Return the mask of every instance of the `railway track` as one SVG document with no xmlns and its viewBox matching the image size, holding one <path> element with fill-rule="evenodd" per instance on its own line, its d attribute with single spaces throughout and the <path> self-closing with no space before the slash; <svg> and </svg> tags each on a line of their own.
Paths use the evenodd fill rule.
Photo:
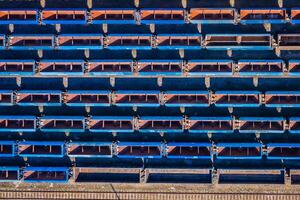
<svg viewBox="0 0 300 200">
<path fill-rule="evenodd" d="M 203 200 L 240 200 L 300 200 L 300 193 L 296 194 L 284 193 L 184 193 L 168 192 L 164 193 L 148 192 L 80 192 L 76 191 L 72 192 L 52 191 L 25 191 L 11 190 L 9 191 L 0 191 L 0 199 L 80 199 L 84 200 L 85 199 L 118 200 L 123 200 L 127 199 L 136 200 L 183 200 L 181 199 L 192 200 L 200 199 Z"/>
</svg>

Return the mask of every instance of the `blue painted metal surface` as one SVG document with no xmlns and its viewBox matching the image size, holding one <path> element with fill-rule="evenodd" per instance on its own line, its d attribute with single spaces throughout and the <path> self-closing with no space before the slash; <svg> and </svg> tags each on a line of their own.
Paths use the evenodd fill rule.
<svg viewBox="0 0 300 200">
<path fill-rule="evenodd" d="M 259 8 L 251 9 L 245 8 L 247 9 L 240 9 L 239 14 L 240 12 L 240 23 L 243 24 L 263 24 L 267 23 L 274 24 L 286 23 L 286 9 L 268 8 Z"/>
<path fill-rule="evenodd" d="M 271 50 L 272 48 L 272 36 L 269 34 L 206 34 L 205 37 L 204 41 L 205 45 L 205 48 L 209 50 L 225 50 L 229 49 L 236 50 Z"/>
<path fill-rule="evenodd" d="M 245 60 L 243 59 L 238 61 L 238 74 L 241 76 L 283 76 L 284 74 L 284 61 L 279 59 L 269 60 L 270 59 L 262 60 Z"/>
<path fill-rule="evenodd" d="M 216 157 L 219 159 L 261 159 L 262 157 L 262 144 L 258 143 L 217 143 L 217 149 Z"/>
<path fill-rule="evenodd" d="M 178 76 L 182 75 L 182 62 L 181 60 L 173 59 L 168 60 L 156 59 L 140 59 L 142 60 L 138 60 L 138 74 L 141 76 L 169 76 L 167 75 L 174 76 Z"/>
<path fill-rule="evenodd" d="M 162 144 L 159 142 L 119 142 L 118 145 L 118 152 L 117 156 L 120 158 L 161 158 L 162 156 Z"/>
<path fill-rule="evenodd" d="M 92 132 L 133 132 L 133 117 L 131 116 L 92 116 L 89 123 L 89 130 Z"/>
<path fill-rule="evenodd" d="M 24 141 L 18 143 L 18 155 L 22 157 L 63 157 L 65 154 L 65 146 L 64 142 L 43 141 L 42 141 Z"/>
<path fill-rule="evenodd" d="M 194 24 L 233 24 L 236 16 L 236 9 L 230 8 L 191 8 L 190 10 L 190 14 L 189 19 L 190 17 L 190 22 Z"/>
<path fill-rule="evenodd" d="M 87 20 L 86 10 L 82 9 L 68 8 L 60 9 L 62 8 L 44 8 L 41 14 L 42 18 L 42 23 L 45 24 L 86 24 Z"/>
<path fill-rule="evenodd" d="M 266 107 L 300 107 L 300 103 L 298 99 L 300 99 L 300 92 L 294 91 L 266 91 L 265 94 L 265 101 Z"/>
<path fill-rule="evenodd" d="M 50 34 L 11 34 L 9 38 L 9 48 L 13 50 L 37 50 L 41 49 L 45 50 L 49 50 L 54 48 L 54 35 Z"/>
<path fill-rule="evenodd" d="M 50 90 L 52 91 L 46 90 L 42 91 L 42 90 L 37 91 L 31 90 L 23 90 L 18 92 L 17 93 L 17 97 L 16 104 L 22 106 L 59 106 L 62 104 L 62 100 L 61 91 L 55 90 Z"/>
<path fill-rule="evenodd" d="M 239 131 L 242 133 L 258 132 L 263 133 L 283 133 L 284 131 L 284 123 L 285 119 L 282 117 L 241 117 L 239 118 L 240 126 Z"/>
<path fill-rule="evenodd" d="M 178 8 L 171 8 L 173 9 L 167 8 L 144 8 L 139 11 L 141 16 L 140 17 L 141 23 L 146 24 L 184 24 L 185 22 L 185 13 L 184 9 Z"/>
<path fill-rule="evenodd" d="M 39 127 L 41 131 L 50 132 L 84 132 L 85 126 L 85 121 L 84 117 L 76 116 L 45 116 L 40 118 L 40 127 Z"/>
<path fill-rule="evenodd" d="M 102 158 L 108 158 L 112 157 L 112 142 L 83 142 L 79 141 L 81 142 L 70 142 L 68 145 L 68 153 L 67 153 L 69 157 L 80 157 L 93 158 L 97 157 Z"/>
<path fill-rule="evenodd" d="M 69 106 L 77 106 L 75 107 L 82 106 L 93 106 L 91 107 L 98 106 L 110 106 L 110 93 L 109 91 L 95 90 L 70 90 L 65 93 L 64 98 L 65 104 Z"/>
<path fill-rule="evenodd" d="M 0 127 L 0 132 L 34 132 L 36 129 L 36 117 L 34 116 L 28 116 L 24 115 L 20 116 L 12 116 L 6 115 L 8 116 L 0 116 L 0 122 L 1 120 Z"/>
<path fill-rule="evenodd" d="M 300 144 L 298 143 L 270 143 L 268 144 L 267 145 L 267 158 L 270 159 L 290 159 L 299 160 L 300 158 Z"/>
<path fill-rule="evenodd" d="M 258 91 L 217 91 L 213 94 L 215 94 L 214 101 L 215 101 L 215 105 L 221 107 L 258 107 L 261 105 L 259 96 L 260 92 Z"/>
<path fill-rule="evenodd" d="M 0 141 L 0 157 L 12 157 L 16 155 L 16 142 L 12 141 Z"/>
<path fill-rule="evenodd" d="M 99 76 L 103 75 L 107 76 L 112 75 L 118 76 L 127 75 L 133 75 L 132 62 L 132 60 L 128 59 L 115 59 L 111 60 L 107 59 L 99 60 L 101 59 L 90 59 L 88 63 L 88 74 L 92 76 Z"/>
<path fill-rule="evenodd" d="M 165 91 L 164 94 L 165 106 L 170 107 L 178 107 L 182 106 L 187 107 L 209 107 L 210 99 L 209 95 L 210 95 L 208 91 Z"/>
<path fill-rule="evenodd" d="M 298 133 L 296 134 L 300 133 L 300 117 L 290 117 L 289 120 L 290 127 L 289 128 L 289 132 L 292 133 Z"/>
<path fill-rule="evenodd" d="M 283 183 L 284 173 L 299 167 L 300 141 L 299 93 L 300 62 L 297 58 L 300 44 L 300 35 L 296 30 L 300 20 L 300 8 L 291 6 L 280 8 L 247 8 L 248 3 L 230 8 L 226 5 L 197 2 L 189 2 L 186 7 L 173 2 L 159 7 L 143 2 L 139 5 L 130 2 L 116 6 L 119 2 L 93 2 L 93 7 L 65 2 L 61 8 L 51 8 L 53 3 L 47 2 L 43 8 L 33 4 L 24 5 L 3 1 L 0 12 L 0 182 L 26 181 L 31 182 L 67 183 L 70 176 L 84 164 L 82 176 L 97 176 L 96 181 L 104 181 L 104 173 L 93 168 L 106 169 L 115 181 L 134 174 L 135 181 L 158 182 L 180 179 L 180 183 L 186 177 L 199 181 L 204 175 L 211 183 L 212 169 L 219 174 L 219 182 L 231 180 L 240 181 L 244 178 L 254 184 L 256 177 L 259 183 Z M 193 173 L 181 173 L 180 169 L 193 170 Z M 195 171 L 202 169 L 207 170 L 202 174 Z M 117 170 L 126 167 L 125 173 Z"/>
<path fill-rule="evenodd" d="M 27 167 L 24 169 L 23 176 L 23 180 L 24 182 L 33 183 L 43 183 L 41 182 L 48 183 L 67 183 L 69 178 L 69 168 L 65 167 Z"/>
<path fill-rule="evenodd" d="M 222 76 L 231 76 L 233 73 L 233 61 L 231 60 L 207 60 L 205 59 L 201 60 L 195 59 L 191 59 L 193 60 L 188 60 L 188 74 L 191 76 L 196 76 L 200 75 L 205 76 L 217 76 L 215 75 Z"/>
<path fill-rule="evenodd" d="M 116 106 L 131 106 L 150 107 L 156 107 L 160 106 L 159 97 L 160 93 L 159 91 L 149 90 L 145 91 L 145 90 L 140 91 L 134 90 L 122 90 L 114 92 L 114 96 L 115 102 L 114 102 Z"/>
<path fill-rule="evenodd" d="M 75 75 L 79 76 L 84 74 L 84 64 L 83 60 L 76 60 L 70 59 L 62 60 L 54 59 L 56 60 L 48 59 L 44 59 L 39 62 L 39 68 L 38 66 L 39 72 L 39 74 L 43 76 L 63 76 L 63 75 L 67 76 L 71 76 Z"/>
<path fill-rule="evenodd" d="M 201 49 L 202 47 L 202 35 L 200 34 L 157 34 L 156 37 L 156 44 L 158 49 L 166 50 L 179 49 L 193 50 L 194 49 Z"/>
<path fill-rule="evenodd" d="M 300 8 L 291 8 L 291 23 L 294 24 L 299 24 L 300 22 L 299 14 L 300 12 Z"/>
<path fill-rule="evenodd" d="M 299 69 L 300 64 L 300 60 L 292 59 L 288 61 L 289 67 L 289 73 L 288 71 L 289 76 L 299 76 L 300 74 L 300 67 Z"/>
<path fill-rule="evenodd" d="M 97 9 L 92 9 L 91 12 L 92 24 L 134 24 L 137 22 L 135 21 L 136 15 L 136 10 L 131 8 L 95 8 Z"/>
<path fill-rule="evenodd" d="M 31 59 L 20 59 L 16 60 L 8 59 L 1 59 L 0 62 L 0 75 L 5 76 L 15 76 L 30 75 L 34 75 L 35 71 L 35 60 Z"/>
<path fill-rule="evenodd" d="M 0 50 L 1 50 L 5 49 L 6 39 L 4 34 L 0 34 Z"/>
<path fill-rule="evenodd" d="M 233 124 L 232 117 L 190 117 L 189 120 L 189 129 L 188 127 L 189 132 L 194 133 L 209 133 L 207 132 L 214 133 L 232 133 L 233 131 Z"/>
<path fill-rule="evenodd" d="M 38 24 L 38 9 L 15 9 L 17 8 L 10 9 L 6 9 L 2 8 L 1 10 L 0 8 L 0 16 L 1 14 L 0 23 L 3 24 Z"/>
<path fill-rule="evenodd" d="M 0 182 L 13 182 L 20 181 L 20 168 L 16 166 L 0 166 Z"/>
<path fill-rule="evenodd" d="M 57 36 L 58 44 L 58 48 L 64 50 L 75 50 L 75 49 L 79 50 L 86 49 L 99 50 L 103 48 L 103 38 L 102 34 L 61 34 Z"/>
<path fill-rule="evenodd" d="M 212 144 L 210 143 L 192 143 L 174 142 L 171 142 L 167 143 L 167 158 L 186 159 L 211 159 L 212 155 Z"/>
<path fill-rule="evenodd" d="M 109 34 L 108 33 L 107 38 L 104 39 L 104 47 L 105 47 L 112 50 L 130 50 L 134 49 L 139 50 L 149 50 L 153 47 L 151 47 L 152 34 Z"/>
<path fill-rule="evenodd" d="M 138 121 L 139 127 L 139 131 L 142 132 L 146 133 L 157 132 L 182 132 L 183 130 L 182 122 L 183 118 L 178 116 L 141 116 Z"/>
<path fill-rule="evenodd" d="M 274 166 L 254 167 L 248 166 L 250 167 L 242 167 L 236 166 L 234 167 L 224 167 L 218 168 L 219 174 L 219 183 L 235 183 L 235 184 L 239 183 L 246 184 L 244 183 L 267 184 L 283 184 L 285 179 L 284 178 L 285 173 L 284 169 Z"/>
<path fill-rule="evenodd" d="M 0 106 L 12 106 L 13 104 L 13 91 L 9 90 L 0 90 Z"/>
</svg>

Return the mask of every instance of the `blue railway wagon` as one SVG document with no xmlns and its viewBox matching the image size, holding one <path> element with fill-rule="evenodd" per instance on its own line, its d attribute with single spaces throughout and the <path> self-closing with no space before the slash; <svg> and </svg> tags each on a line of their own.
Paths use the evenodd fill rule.
<svg viewBox="0 0 300 200">
<path fill-rule="evenodd" d="M 13 34 L 9 36 L 9 48 L 13 50 L 40 50 L 38 49 L 46 50 L 50 50 L 54 48 L 54 35 L 48 34 Z"/>
<path fill-rule="evenodd" d="M 92 116 L 90 120 L 89 121 L 89 130 L 92 132 L 133 132 L 134 130 L 134 120 L 132 116 Z"/>
<path fill-rule="evenodd" d="M 168 107 L 178 107 L 182 106 L 187 107 L 208 107 L 210 104 L 210 93 L 207 91 L 165 91 L 163 97 L 164 95 L 164 104 Z"/>
<path fill-rule="evenodd" d="M 52 91 L 46 90 L 43 91 L 41 90 L 36 91 L 32 90 L 20 90 L 22 91 L 18 91 L 16 97 L 16 104 L 22 106 L 60 106 L 62 103 L 62 98 L 61 91 L 55 90 L 50 90 Z"/>
<path fill-rule="evenodd" d="M 149 183 L 158 183 L 185 184 L 211 184 L 212 182 L 212 168 L 179 168 L 181 167 L 176 168 L 176 165 L 175 167 L 167 168 L 162 167 L 160 168 L 155 168 L 151 167 L 145 169 L 147 176 L 146 182 Z"/>
<path fill-rule="evenodd" d="M 299 160 L 300 158 L 300 144 L 298 143 L 270 143 L 268 144 L 267 145 L 267 158 L 270 159 L 292 159 Z"/>
<path fill-rule="evenodd" d="M 291 179 L 291 184 L 297 184 L 297 186 L 300 182 L 300 169 L 297 167 L 292 167 L 294 168 L 290 168 L 289 172 Z"/>
<path fill-rule="evenodd" d="M 265 94 L 265 103 L 266 107 L 300 107 L 300 92 L 294 91 L 266 91 Z"/>
<path fill-rule="evenodd" d="M 182 64 L 182 60 L 168 60 L 148 59 L 140 59 L 142 60 L 138 60 L 138 69 L 137 69 L 139 76 L 181 76 L 183 73 Z"/>
<path fill-rule="evenodd" d="M 260 98 L 260 92 L 258 91 L 217 91 L 213 94 L 213 98 L 214 104 L 218 107 L 258 107 L 261 105 Z"/>
<path fill-rule="evenodd" d="M 269 34 L 206 34 L 205 37 L 204 44 L 205 48 L 213 50 L 225 50 L 229 49 L 236 50 L 271 50 L 272 48 L 272 36 Z"/>
<path fill-rule="evenodd" d="M 144 8 L 140 10 L 140 17 L 141 23 L 146 24 L 184 24 L 185 22 L 185 13 L 184 9 L 180 8 Z"/>
<path fill-rule="evenodd" d="M 12 157 L 16 155 L 16 142 L 14 141 L 0 141 L 0 157 Z"/>
<path fill-rule="evenodd" d="M 212 157 L 212 144 L 210 143 L 190 143 L 174 142 L 171 142 L 167 143 L 167 158 L 189 159 L 211 159 Z"/>
<path fill-rule="evenodd" d="M 289 132 L 292 133 L 300 133 L 300 117 L 290 117 L 289 120 Z"/>
<path fill-rule="evenodd" d="M 135 24 L 136 22 L 136 10 L 131 8 L 95 8 L 97 9 L 92 9 L 90 12 L 91 16 L 92 24 Z"/>
<path fill-rule="evenodd" d="M 196 24 L 233 24 L 235 20 L 236 16 L 236 10 L 232 8 L 191 8 L 189 12 L 189 19 L 191 23 Z"/>
<path fill-rule="evenodd" d="M 291 20 L 291 23 L 294 24 L 299 24 L 300 22 L 300 8 L 291 8 L 291 12 L 290 10 L 291 14 L 290 16 Z"/>
<path fill-rule="evenodd" d="M 12 60 L 2 59 L 0 61 L 0 75 L 3 76 L 17 76 L 30 75 L 34 75 L 35 73 L 35 60 L 29 60 L 31 59 L 25 60 L 20 59 L 16 60 Z"/>
<path fill-rule="evenodd" d="M 10 116 L 6 115 L 8 116 L 0 116 L 0 132 L 34 132 L 36 129 L 36 117 L 34 116 L 23 116 L 25 115 L 19 116 Z"/>
<path fill-rule="evenodd" d="M 84 142 L 78 141 L 76 142 L 70 142 L 68 145 L 68 153 L 67 153 L 69 157 L 84 157 L 93 158 L 95 157 L 108 158 L 112 157 L 112 142 Z"/>
<path fill-rule="evenodd" d="M 183 118 L 179 116 L 143 116 L 138 119 L 138 127 L 140 132 L 148 133 L 155 132 L 182 132 L 183 130 Z"/>
<path fill-rule="evenodd" d="M 282 117 L 240 117 L 239 120 L 239 132 L 242 133 L 257 133 L 255 132 L 264 133 L 283 133 L 285 130 L 285 119 Z"/>
<path fill-rule="evenodd" d="M 80 116 L 45 116 L 40 118 L 40 130 L 46 132 L 84 132 L 85 128 L 85 118 Z"/>
<path fill-rule="evenodd" d="M 163 147 L 161 143 L 159 142 L 118 142 L 117 147 L 117 156 L 120 158 L 161 158 L 162 156 L 163 151 Z"/>
<path fill-rule="evenodd" d="M 38 24 L 38 10 L 34 9 L 2 9 L 4 8 L 0 9 L 0 24 Z"/>
<path fill-rule="evenodd" d="M 88 65 L 88 74 L 92 76 L 108 76 L 112 75 L 119 76 L 123 76 L 121 75 L 128 76 L 133 75 L 133 61 L 128 59 L 116 60 L 118 59 L 107 60 L 109 59 L 101 60 L 97 59 L 99 60 L 89 60 Z"/>
<path fill-rule="evenodd" d="M 288 33 L 290 34 L 277 34 L 277 41 L 278 49 L 281 50 L 298 50 L 300 49 L 299 44 L 300 44 L 299 40 L 300 38 L 300 34 Z"/>
<path fill-rule="evenodd" d="M 191 50 L 196 49 L 201 49 L 202 41 L 202 35 L 200 34 L 157 34 L 156 37 L 156 45 L 158 49 L 166 50 L 181 49 Z"/>
<path fill-rule="evenodd" d="M 292 59 L 288 61 L 288 75 L 291 76 L 299 76 L 300 74 L 300 60 L 299 60 Z"/>
<path fill-rule="evenodd" d="M 65 9 L 45 8 L 47 9 L 43 9 L 41 13 L 42 23 L 45 24 L 86 24 L 87 20 L 87 16 L 86 11 L 85 9 L 75 9 L 73 8 L 69 9 Z"/>
<path fill-rule="evenodd" d="M 48 142 L 42 141 L 24 141 L 18 143 L 18 155 L 22 157 L 58 157 L 63 157 L 65 154 L 65 146 L 64 142 L 60 142 L 46 141 Z"/>
<path fill-rule="evenodd" d="M 237 65 L 238 69 L 237 74 L 240 76 L 283 76 L 285 72 L 285 65 L 284 61 L 279 59 L 265 60 L 249 60 L 241 59 L 243 60 L 239 60 Z"/>
<path fill-rule="evenodd" d="M 97 90 L 69 90 L 63 95 L 64 97 L 64 103 L 69 106 L 93 106 L 91 107 L 98 106 L 110 106 L 110 96 L 111 96 L 109 91 Z"/>
<path fill-rule="evenodd" d="M 69 179 L 69 168 L 65 167 L 25 167 L 24 171 L 23 172 L 23 181 L 29 183 L 67 183 Z"/>
<path fill-rule="evenodd" d="M 231 60 L 203 60 L 191 59 L 193 60 L 188 60 L 187 67 L 187 74 L 190 76 L 231 76 L 233 73 L 233 61 Z"/>
<path fill-rule="evenodd" d="M 0 50 L 1 50 L 5 49 L 5 45 L 6 41 L 5 36 L 4 34 L 0 34 Z"/>
<path fill-rule="evenodd" d="M 132 106 L 151 107 L 156 107 L 160 106 L 160 93 L 159 91 L 149 90 L 140 90 L 142 91 L 134 90 L 121 90 L 113 93 L 113 103 L 118 106 Z"/>
<path fill-rule="evenodd" d="M 152 47 L 152 35 L 150 34 L 108 34 L 104 39 L 104 47 L 105 47 L 112 50 L 130 50 L 134 49 L 141 50 L 150 50 Z"/>
<path fill-rule="evenodd" d="M 244 9 L 240 9 L 239 13 L 240 15 L 240 23 L 245 24 L 263 24 L 267 23 L 274 24 L 282 23 L 286 23 L 287 14 L 286 13 L 286 9 L 277 8 L 279 9 L 273 8 L 254 8 L 256 9 L 250 8 L 246 8 Z"/>
<path fill-rule="evenodd" d="M 189 132 L 194 133 L 209 133 L 207 132 L 216 133 L 232 133 L 233 131 L 233 121 L 232 117 L 191 117 L 188 119 L 189 123 L 185 129 L 188 129 Z"/>
<path fill-rule="evenodd" d="M 9 106 L 13 105 L 13 91 L 9 90 L 0 90 L 0 106 Z"/>
<path fill-rule="evenodd" d="M 58 48 L 64 50 L 75 50 L 86 49 L 99 50 L 103 48 L 103 35 L 101 34 L 59 34 L 57 38 L 58 44 Z"/>
<path fill-rule="evenodd" d="M 217 143 L 217 150 L 216 155 L 217 159 L 261 159 L 262 157 L 262 144 L 260 143 Z"/>
<path fill-rule="evenodd" d="M 39 62 L 38 67 L 39 74 L 43 76 L 70 76 L 77 75 L 79 76 L 84 74 L 84 61 L 82 60 L 72 60 L 68 59 L 64 60 L 58 60 L 44 59 Z"/>
<path fill-rule="evenodd" d="M 230 183 L 228 184 L 237 183 L 241 183 L 270 184 L 283 184 L 284 182 L 284 169 L 278 168 L 250 168 L 230 167 L 226 168 L 220 167 L 217 171 L 219 179 L 218 180 L 219 183 L 223 184 Z"/>
<path fill-rule="evenodd" d="M 13 182 L 20 181 L 20 175 L 21 177 L 20 173 L 21 174 L 20 172 L 20 168 L 16 166 L 1 166 L 0 169 L 0 182 Z"/>
<path fill-rule="evenodd" d="M 77 167 L 73 167 L 73 177 L 76 183 L 140 183 L 140 172 L 143 168 L 133 167 L 108 167 L 88 166 L 75 166 Z"/>
</svg>

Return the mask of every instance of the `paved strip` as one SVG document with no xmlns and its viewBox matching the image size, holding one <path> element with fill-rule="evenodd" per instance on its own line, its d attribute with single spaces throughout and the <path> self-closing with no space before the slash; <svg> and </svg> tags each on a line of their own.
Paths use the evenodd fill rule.
<svg viewBox="0 0 300 200">
<path fill-rule="evenodd" d="M 123 200 L 127 199 L 136 200 L 191 200 L 199 200 L 197 199 L 206 200 L 263 200 L 300 200 L 300 194 L 258 194 L 250 193 L 252 194 L 238 193 L 165 193 L 143 192 L 120 192 L 116 193 L 110 192 L 66 192 L 32 191 L 0 191 L 0 199 L 72 199 L 92 199 L 109 200 L 107 199 L 116 200 Z"/>
</svg>

